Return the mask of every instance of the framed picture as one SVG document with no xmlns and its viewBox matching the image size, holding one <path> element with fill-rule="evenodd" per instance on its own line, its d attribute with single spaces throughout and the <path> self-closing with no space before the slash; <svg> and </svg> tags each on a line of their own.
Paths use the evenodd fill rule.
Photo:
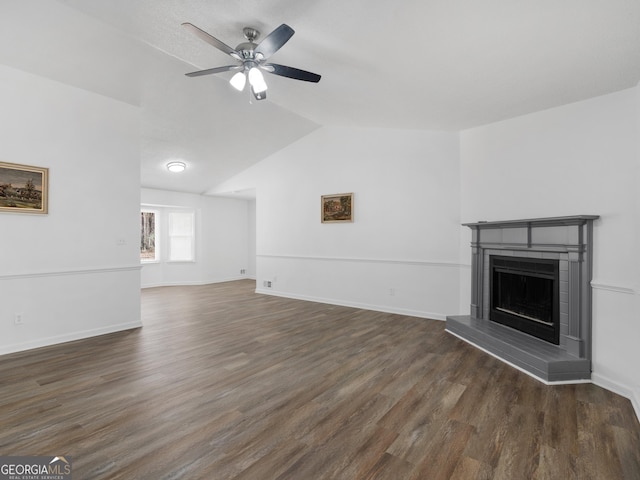
<svg viewBox="0 0 640 480">
<path fill-rule="evenodd" d="M 37 167 L 10 163 L 0 162 L 0 212 L 27 213 L 44 214 L 48 213 L 48 168 Z"/>
<path fill-rule="evenodd" d="M 345 193 L 341 194 L 325 195 L 321 196 L 321 219 L 322 223 L 334 223 L 353 222 L 353 193 Z"/>
</svg>

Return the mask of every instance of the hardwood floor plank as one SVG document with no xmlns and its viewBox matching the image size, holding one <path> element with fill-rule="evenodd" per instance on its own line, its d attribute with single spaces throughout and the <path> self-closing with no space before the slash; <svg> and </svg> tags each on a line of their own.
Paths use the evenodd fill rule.
<svg viewBox="0 0 640 480">
<path fill-rule="evenodd" d="M 457 418 L 473 424 L 476 428 L 471 437 L 465 450 L 465 455 L 478 461 L 482 464 L 488 464 L 494 469 L 497 465 L 511 429 L 510 420 L 513 408 L 516 406 L 515 399 L 518 389 L 519 380 L 522 379 L 520 372 L 513 369 L 500 369 L 486 382 L 491 394 L 478 393 L 478 389 L 482 387 L 472 385 L 466 393 L 463 406 L 464 416 L 460 416 L 460 410 L 455 410 L 451 418 Z M 479 407 L 473 410 L 474 403 Z"/>
<path fill-rule="evenodd" d="M 545 414 L 541 442 L 555 451 L 574 457 L 578 455 L 578 444 L 575 440 L 578 436 L 578 421 L 577 404 L 575 400 L 575 385 L 563 385 L 548 391 L 545 399 L 543 411 Z"/>
<path fill-rule="evenodd" d="M 607 424 L 605 416 L 605 410 L 601 407 L 604 401 L 598 399 L 598 403 L 578 402 L 578 417 L 584 419 L 578 427 L 578 441 L 579 455 L 582 460 L 578 465 L 578 477 L 608 480 L 624 478 L 612 427 Z M 597 429 L 589 428 L 596 425 L 601 425 Z M 590 394 L 589 398 L 593 398 Z"/>
<path fill-rule="evenodd" d="M 361 478 L 364 480 L 395 480 L 409 478 L 414 467 L 412 464 L 390 454 L 384 453 L 372 468 L 366 475 L 357 478 Z"/>
<path fill-rule="evenodd" d="M 540 443 L 544 414 L 531 406 L 517 406 L 511 411 L 508 422 L 509 426 L 503 442 L 499 459 L 494 471 L 496 478 L 533 478 L 540 461 Z"/>
<path fill-rule="evenodd" d="M 438 480 L 446 480 L 450 479 L 458 464 L 468 441 L 473 431 L 474 427 L 454 420 L 445 420 L 434 434 L 430 443 L 426 446 L 425 453 L 409 478 L 413 480 L 429 479 Z"/>
<path fill-rule="evenodd" d="M 640 436 L 638 428 L 629 428 L 614 426 L 612 429 L 618 456 L 620 458 L 622 475 L 621 478 L 628 479 L 640 478 L 640 460 L 638 453 L 640 450 Z"/>
<path fill-rule="evenodd" d="M 582 480 L 576 473 L 576 468 L 575 457 L 569 455 L 562 451 L 557 450 L 547 445 L 541 445 L 540 457 L 538 466 L 532 478 L 536 480 L 551 480 L 559 478 L 566 480 Z"/>
<path fill-rule="evenodd" d="M 490 480 L 494 479 L 493 468 L 489 465 L 478 461 L 469 457 L 462 457 L 458 463 L 449 480 Z"/>
<path fill-rule="evenodd" d="M 414 464 L 418 464 L 433 441 L 433 433 L 441 428 L 442 424 L 448 417 L 449 412 L 467 388 L 457 384 L 452 384 L 446 381 L 441 381 L 434 384 L 429 384 L 429 388 L 417 395 L 413 391 L 408 397 L 409 402 L 399 401 L 390 412 L 381 420 L 380 424 L 396 429 L 400 434 L 398 438 L 387 451 Z M 389 417 L 393 418 L 394 422 L 390 423 Z"/>
<path fill-rule="evenodd" d="M 0 357 L 0 453 L 4 455 L 71 455 L 76 479 L 203 479 L 285 480 L 436 479 L 640 479 L 640 426 L 629 401 L 594 385 L 546 386 L 444 332 L 444 322 L 255 294 L 255 281 L 242 281 L 200 286 L 152 288 L 142 291 L 142 328 Z"/>
</svg>

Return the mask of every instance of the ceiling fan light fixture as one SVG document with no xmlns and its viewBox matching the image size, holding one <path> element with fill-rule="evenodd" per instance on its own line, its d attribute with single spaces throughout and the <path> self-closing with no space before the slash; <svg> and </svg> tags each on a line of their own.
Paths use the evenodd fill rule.
<svg viewBox="0 0 640 480">
<path fill-rule="evenodd" d="M 229 83 L 236 89 L 241 92 L 244 88 L 246 83 L 246 77 L 244 73 L 245 72 L 238 72 L 231 78 Z"/>
<path fill-rule="evenodd" d="M 170 172 L 177 173 L 184 171 L 186 167 L 186 163 L 177 161 L 173 161 L 168 163 L 167 163 L 166 167 Z"/>
<path fill-rule="evenodd" d="M 252 67 L 249 71 L 249 81 L 255 93 L 260 93 L 265 92 L 268 88 L 263 75 L 261 71 L 257 67 Z"/>
</svg>

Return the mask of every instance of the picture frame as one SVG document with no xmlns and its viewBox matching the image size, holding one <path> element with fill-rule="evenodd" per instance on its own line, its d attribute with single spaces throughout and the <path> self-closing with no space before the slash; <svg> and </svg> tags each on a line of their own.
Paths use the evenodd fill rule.
<svg viewBox="0 0 640 480">
<path fill-rule="evenodd" d="M 48 190 L 49 168 L 3 162 L 0 162 L 0 212 L 35 214 L 48 214 Z"/>
<path fill-rule="evenodd" d="M 342 194 L 321 195 L 321 223 L 346 223 L 353 222 L 353 193 L 340 193 Z"/>
</svg>

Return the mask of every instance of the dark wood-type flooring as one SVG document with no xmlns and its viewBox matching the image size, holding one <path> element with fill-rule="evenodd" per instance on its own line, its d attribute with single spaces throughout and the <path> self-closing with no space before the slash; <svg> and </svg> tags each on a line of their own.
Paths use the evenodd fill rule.
<svg viewBox="0 0 640 480">
<path fill-rule="evenodd" d="M 628 400 L 593 385 L 546 386 L 446 333 L 442 322 L 254 294 L 255 282 L 241 281 L 203 286 L 153 288 L 142 292 L 143 328 L 0 357 L 0 455 L 71 455 L 74 479 L 253 479 L 257 480 L 378 479 L 581 479 L 640 479 L 640 427 Z"/>
</svg>

